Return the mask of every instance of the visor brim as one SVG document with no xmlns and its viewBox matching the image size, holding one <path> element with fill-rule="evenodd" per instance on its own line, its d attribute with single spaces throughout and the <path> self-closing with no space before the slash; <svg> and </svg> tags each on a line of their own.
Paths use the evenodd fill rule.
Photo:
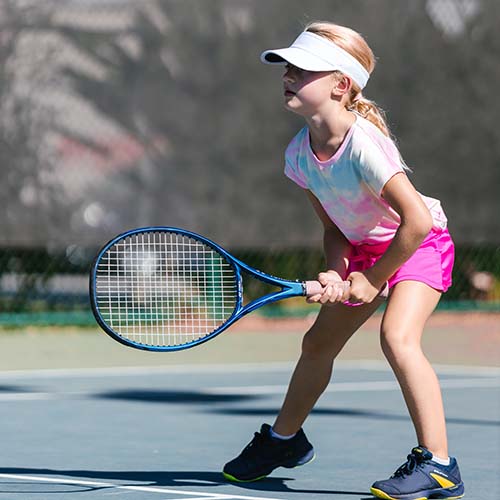
<svg viewBox="0 0 500 500">
<path fill-rule="evenodd" d="M 261 61 L 266 64 L 277 64 L 279 65 L 290 64 L 304 70 L 316 72 L 323 71 L 336 71 L 338 68 L 311 53 L 295 47 L 287 47 L 289 48 L 268 50 L 262 53 L 261 57 Z"/>
</svg>

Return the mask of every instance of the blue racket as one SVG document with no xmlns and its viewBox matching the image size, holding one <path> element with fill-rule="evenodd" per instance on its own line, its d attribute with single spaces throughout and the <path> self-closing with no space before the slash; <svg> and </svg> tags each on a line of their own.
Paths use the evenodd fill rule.
<svg viewBox="0 0 500 500">
<path fill-rule="evenodd" d="M 100 250 L 91 269 L 90 282 L 90 293 L 92 309 L 97 321 L 104 331 L 116 340 L 130 347 L 154 351 L 173 351 L 193 347 L 215 337 L 243 316 L 260 307 L 275 301 L 298 296 L 312 296 L 324 290 L 318 281 L 292 281 L 274 277 L 253 268 L 234 257 L 214 242 L 195 233 L 171 227 L 149 227 L 129 231 L 114 238 Z M 267 294 L 243 306 L 243 274 L 277 287 L 278 291 Z"/>
</svg>

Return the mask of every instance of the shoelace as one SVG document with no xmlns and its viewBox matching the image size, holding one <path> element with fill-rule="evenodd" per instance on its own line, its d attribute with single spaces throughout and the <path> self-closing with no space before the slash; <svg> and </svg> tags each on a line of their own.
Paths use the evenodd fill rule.
<svg viewBox="0 0 500 500">
<path fill-rule="evenodd" d="M 246 455 L 250 452 L 251 453 L 257 447 L 265 440 L 264 436 L 259 432 L 255 432 L 253 438 L 250 442 L 244 449 L 242 453 Z"/>
<path fill-rule="evenodd" d="M 423 460 L 418 456 L 413 453 L 407 456 L 407 461 L 397 469 L 393 476 L 394 477 L 403 477 L 406 475 L 411 475 L 418 467 Z"/>
</svg>

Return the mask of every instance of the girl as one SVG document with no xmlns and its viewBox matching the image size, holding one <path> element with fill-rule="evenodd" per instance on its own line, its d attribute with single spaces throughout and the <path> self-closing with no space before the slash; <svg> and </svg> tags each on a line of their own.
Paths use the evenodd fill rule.
<svg viewBox="0 0 500 500">
<path fill-rule="evenodd" d="M 370 490 L 374 496 L 387 499 L 461 498 L 464 490 L 456 460 L 448 455 L 444 412 L 438 378 L 422 351 L 420 342 L 424 326 L 442 295 L 450 286 L 454 252 L 453 243 L 446 228 L 447 221 L 439 201 L 419 194 L 407 178 L 406 168 L 390 135 L 382 114 L 375 104 L 364 97 L 362 92 L 375 65 L 374 55 L 362 36 L 353 30 L 330 23 L 311 23 L 289 48 L 265 51 L 260 58 L 265 63 L 286 65 L 283 81 L 285 108 L 305 118 L 306 125 L 293 139 L 285 152 L 285 174 L 304 190 L 324 227 L 324 246 L 327 269 L 317 277 L 324 287 L 323 292 L 308 299 L 323 304 L 318 317 L 303 339 L 302 353 L 292 377 L 284 403 L 273 427 L 264 424 L 241 454 L 224 466 L 224 477 L 237 481 L 252 481 L 266 476 L 279 466 L 294 467 L 311 461 L 315 454 L 301 427 L 330 380 L 334 360 L 350 337 L 377 309 L 381 303 L 380 292 L 387 284 L 390 292 L 381 326 L 381 346 L 400 384 L 415 429 L 418 445 L 412 449 L 405 462 L 389 479 L 375 482 Z M 349 290 L 342 286 L 342 279 L 350 282 Z"/>
</svg>

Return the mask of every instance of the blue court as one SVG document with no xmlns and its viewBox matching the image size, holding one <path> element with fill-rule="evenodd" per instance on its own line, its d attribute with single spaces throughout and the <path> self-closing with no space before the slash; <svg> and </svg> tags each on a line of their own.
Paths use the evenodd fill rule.
<svg viewBox="0 0 500 500">
<path fill-rule="evenodd" d="M 240 452 L 263 422 L 271 423 L 279 409 L 293 366 L 289 363 L 160 366 L 122 368 L 70 369 L 2 372 L 0 376 L 0 396 L 2 408 L 2 463 L 0 469 L 0 500 L 81 499 L 178 500 L 225 499 L 315 499 L 358 500 L 370 498 L 369 487 L 373 481 L 387 477 L 400 465 L 416 440 L 398 387 L 387 365 L 379 361 L 338 362 L 334 379 L 305 425 L 305 430 L 316 451 L 316 460 L 298 469 L 277 469 L 268 479 L 248 484 L 228 484 L 219 473 L 224 463 Z M 450 452 L 458 457 L 466 487 L 466 497 L 475 500 L 497 500 L 499 488 L 500 438 L 500 368 L 437 366 L 447 410 Z"/>
</svg>

